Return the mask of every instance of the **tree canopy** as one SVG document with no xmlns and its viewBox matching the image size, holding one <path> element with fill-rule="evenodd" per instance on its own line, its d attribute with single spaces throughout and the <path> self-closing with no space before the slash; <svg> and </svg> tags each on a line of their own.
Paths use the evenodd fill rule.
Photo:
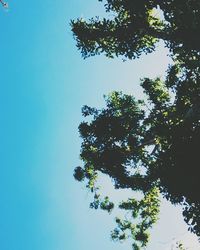
<svg viewBox="0 0 200 250">
<path fill-rule="evenodd" d="M 166 79 L 162 80 L 158 78 L 153 79 L 145 78 L 140 82 L 148 101 L 137 99 L 130 95 L 126 95 L 120 92 L 113 92 L 105 98 L 106 108 L 98 109 L 84 106 L 82 112 L 84 117 L 90 116 L 90 120 L 80 123 L 79 130 L 82 140 L 81 153 L 80 155 L 84 165 L 75 169 L 74 177 L 78 180 L 86 179 L 87 186 L 94 194 L 94 201 L 90 206 L 94 208 L 101 208 L 110 212 L 115 205 L 106 197 L 102 199 L 96 184 L 99 173 L 107 174 L 112 180 L 115 188 L 122 189 L 129 188 L 136 191 L 140 191 L 143 195 L 140 200 L 130 199 L 119 204 L 119 208 L 131 211 L 131 220 L 116 219 L 117 226 L 111 235 L 114 240 L 123 240 L 131 236 L 134 240 L 133 249 L 139 249 L 148 243 L 148 229 L 156 222 L 159 211 L 159 193 L 174 204 L 182 204 L 184 218 L 188 225 L 189 230 L 200 236 L 200 200 L 198 192 L 199 188 L 200 142 L 200 50 L 200 38 L 198 33 L 200 29 L 200 2 L 196 0 L 150 0 L 106 0 L 105 5 L 106 11 L 113 14 L 110 19 L 96 17 L 87 21 L 80 19 L 71 22 L 72 28 L 77 44 L 84 58 L 102 53 L 109 57 L 120 56 L 130 59 L 138 58 L 142 53 L 150 53 L 156 49 L 156 44 L 159 40 L 163 40 L 169 49 L 169 53 L 174 63 L 168 67 Z"/>
<path fill-rule="evenodd" d="M 182 1 L 178 0 L 140 0 L 112 0 L 100 1 L 105 2 L 105 10 L 113 15 L 111 19 L 105 18 L 102 19 L 98 17 L 92 18 L 87 22 L 82 18 L 71 22 L 72 30 L 77 41 L 77 45 L 81 52 L 84 58 L 93 55 L 103 53 L 110 57 L 117 56 L 123 56 L 132 59 L 138 57 L 143 53 L 149 53 L 155 50 L 156 41 L 164 40 L 166 45 L 174 55 L 181 54 L 181 55 L 194 54 L 200 49 L 200 39 L 198 34 L 200 26 L 200 2 L 197 0 L 186 0 Z"/>
</svg>

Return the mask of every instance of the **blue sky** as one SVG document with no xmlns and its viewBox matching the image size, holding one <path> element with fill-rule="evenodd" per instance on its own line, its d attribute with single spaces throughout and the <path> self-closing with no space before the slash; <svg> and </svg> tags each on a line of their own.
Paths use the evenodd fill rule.
<svg viewBox="0 0 200 250">
<path fill-rule="evenodd" d="M 129 245 L 125 245 L 114 243 L 109 240 L 109 233 L 114 226 L 112 217 L 100 212 L 93 211 L 88 208 L 89 196 L 83 186 L 72 180 L 73 168 L 80 164 L 79 158 L 80 142 L 77 127 L 81 120 L 81 107 L 85 104 L 102 107 L 103 101 L 103 95 L 114 90 L 121 90 L 141 97 L 141 91 L 138 85 L 140 78 L 146 76 L 152 77 L 164 74 L 168 60 L 164 49 L 160 48 L 155 55 L 145 56 L 138 60 L 123 63 L 120 59 L 112 60 L 107 59 L 102 56 L 83 60 L 76 48 L 69 26 L 70 19 L 82 16 L 86 18 L 103 13 L 101 4 L 96 1 L 88 0 L 86 4 L 82 0 L 30 1 L 19 0 L 21 1 L 9 1 L 9 11 L 0 10 L 0 21 L 1 25 L 0 40 L 0 122 L 1 126 L 0 135 L 1 141 L 0 150 L 1 160 L 0 189 L 1 196 L 0 215 L 0 246 L 2 250 L 99 250 L 105 249 L 112 250 L 131 249 Z M 187 232 L 181 217 L 179 208 L 175 208 L 164 202 L 160 221 L 153 231 L 152 240 L 148 250 L 170 249 L 174 237 L 178 239 L 186 239 L 191 248 L 196 242 Z"/>
</svg>

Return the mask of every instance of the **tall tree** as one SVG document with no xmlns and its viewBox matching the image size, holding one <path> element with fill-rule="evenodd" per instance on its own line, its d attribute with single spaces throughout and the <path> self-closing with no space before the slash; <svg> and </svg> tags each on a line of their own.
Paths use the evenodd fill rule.
<svg viewBox="0 0 200 250">
<path fill-rule="evenodd" d="M 101 19 L 98 17 L 90 19 L 87 23 L 83 18 L 71 22 L 72 30 L 77 41 L 77 45 L 81 52 L 84 58 L 93 55 L 103 53 L 110 57 L 117 56 L 122 56 L 131 59 L 138 57 L 143 53 L 149 53 L 155 50 L 156 41 L 164 40 L 166 45 L 174 55 L 186 56 L 188 53 L 196 55 L 200 48 L 200 38 L 198 34 L 200 27 L 200 16 L 199 12 L 200 8 L 200 2 L 197 0 L 186 0 L 182 1 L 178 0 L 150 0 L 106 0 L 105 5 L 106 11 L 111 13 L 113 17 L 109 19 L 105 18 Z"/>
<path fill-rule="evenodd" d="M 120 56 L 130 59 L 138 58 L 142 53 L 150 53 L 155 50 L 157 41 L 163 40 L 170 51 L 170 55 L 174 62 L 168 69 L 166 80 L 144 78 L 141 83 L 148 101 L 136 100 L 133 96 L 125 95 L 115 92 L 106 97 L 106 108 L 99 110 L 84 105 L 83 116 L 91 116 L 90 120 L 80 124 L 79 129 L 83 141 L 81 149 L 81 157 L 83 161 L 83 167 L 76 167 L 74 175 L 77 180 L 87 179 L 86 185 L 94 194 L 94 200 L 91 204 L 92 208 L 101 208 L 110 212 L 115 205 L 107 197 L 101 198 L 97 184 L 98 174 L 102 173 L 108 175 L 113 181 L 115 188 L 129 188 L 133 190 L 140 191 L 143 195 L 140 200 L 130 199 L 119 204 L 119 208 L 131 211 L 132 215 L 130 220 L 116 219 L 117 226 L 111 235 L 113 239 L 123 240 L 130 236 L 134 239 L 133 248 L 138 249 L 146 245 L 148 241 L 148 229 L 156 222 L 159 211 L 159 192 L 174 204 L 182 204 L 184 218 L 189 226 L 189 230 L 200 236 L 200 200 L 198 192 L 199 188 L 200 142 L 200 40 L 198 33 L 200 26 L 200 2 L 196 0 L 150 0 L 106 0 L 105 5 L 106 11 L 113 14 L 111 19 L 95 17 L 87 21 L 80 19 L 71 22 L 72 28 L 77 44 L 84 58 L 102 53 L 109 57 Z"/>
</svg>

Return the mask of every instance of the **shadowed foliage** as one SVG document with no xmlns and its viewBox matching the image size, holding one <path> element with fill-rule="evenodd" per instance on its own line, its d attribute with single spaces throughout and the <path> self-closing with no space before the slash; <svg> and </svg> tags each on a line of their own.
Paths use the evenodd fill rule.
<svg viewBox="0 0 200 250">
<path fill-rule="evenodd" d="M 87 21 L 80 19 L 71 22 L 72 30 L 78 46 L 84 58 L 102 53 L 109 57 L 120 56 L 124 58 L 133 59 L 138 57 L 143 53 L 150 53 L 156 49 L 156 44 L 159 40 L 163 40 L 174 63 L 168 67 L 166 79 L 162 80 L 158 78 L 153 79 L 145 78 L 140 82 L 148 101 L 136 100 L 132 95 L 126 95 L 120 92 L 114 92 L 105 97 L 106 107 L 99 109 L 83 106 L 82 115 L 90 118 L 80 124 L 79 129 L 82 140 L 81 152 L 80 156 L 83 161 L 83 167 L 76 167 L 74 175 L 78 181 L 85 179 L 86 185 L 94 194 L 94 202 L 90 204 L 92 208 L 101 208 L 110 212 L 115 205 L 107 197 L 101 198 L 99 188 L 96 183 L 100 172 L 110 177 L 116 189 L 130 189 L 142 193 L 141 199 L 130 199 L 119 204 L 119 208 L 130 211 L 131 215 L 129 220 L 116 218 L 117 227 L 111 234 L 112 239 L 121 241 L 131 237 L 133 241 L 133 249 L 139 249 L 146 246 L 149 238 L 148 231 L 156 221 L 159 211 L 159 193 L 174 204 L 182 204 L 184 218 L 188 225 L 188 229 L 200 237 L 200 199 L 198 191 L 200 187 L 199 181 L 200 149 L 200 40 L 199 32 L 200 28 L 200 1 L 196 0 L 150 0 L 108 0 L 104 3 L 107 12 L 112 14 L 110 19 L 96 17 Z"/>
<path fill-rule="evenodd" d="M 149 53 L 154 51 L 156 42 L 160 40 L 164 40 L 166 45 L 173 54 L 182 54 L 186 55 L 191 54 L 195 54 L 200 48 L 200 38 L 199 34 L 200 22 L 200 2 L 197 0 L 186 0 L 182 1 L 178 0 L 139 0 L 109 0 L 101 2 L 105 2 L 105 10 L 111 14 L 111 18 L 100 18 L 98 17 L 92 18 L 87 22 L 82 18 L 71 22 L 72 29 L 75 38 L 77 42 L 77 46 L 81 51 L 84 58 L 93 55 L 103 53 L 110 57 L 117 56 L 123 56 L 132 59 L 138 57 L 143 53 Z"/>
</svg>

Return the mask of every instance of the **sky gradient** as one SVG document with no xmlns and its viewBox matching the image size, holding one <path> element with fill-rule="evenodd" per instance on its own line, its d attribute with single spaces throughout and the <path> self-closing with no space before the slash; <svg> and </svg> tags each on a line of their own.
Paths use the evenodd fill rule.
<svg viewBox="0 0 200 250">
<path fill-rule="evenodd" d="M 96 1 L 88 0 L 86 4 L 82 0 L 30 1 L 18 0 L 20 1 L 9 1 L 10 8 L 7 12 L 0 8 L 0 21 L 1 25 L 0 40 L 0 122 L 1 126 L 0 135 L 1 140 L 0 151 L 1 170 L 0 181 L 1 204 L 0 209 L 0 249 L 5 250 L 115 250 L 131 249 L 129 244 L 121 244 L 110 242 L 109 233 L 113 228 L 113 217 L 99 211 L 93 211 L 88 208 L 90 199 L 86 191 L 81 184 L 75 182 L 73 178 L 73 170 L 79 163 L 80 139 L 78 133 L 78 125 L 82 119 L 81 114 L 81 108 L 84 104 L 101 107 L 103 103 L 103 95 L 117 89 L 141 98 L 142 94 L 139 85 L 139 79 L 146 76 L 151 77 L 164 74 L 169 60 L 166 55 L 167 51 L 161 45 L 157 52 L 148 56 L 142 56 L 140 60 L 123 62 L 119 59 L 110 60 L 102 56 L 83 60 L 76 48 L 69 25 L 70 19 L 78 17 L 90 17 L 103 14 L 102 5 Z M 152 241 L 147 250 L 169 250 L 174 242 L 173 238 L 182 240 L 186 239 L 189 249 L 200 249 L 194 237 L 187 233 L 186 227 L 180 214 L 180 208 L 175 208 L 163 201 L 160 223 L 153 229 Z M 104 188 L 110 188 L 109 184 L 105 183 Z M 119 192 L 118 197 L 125 195 Z"/>
</svg>

